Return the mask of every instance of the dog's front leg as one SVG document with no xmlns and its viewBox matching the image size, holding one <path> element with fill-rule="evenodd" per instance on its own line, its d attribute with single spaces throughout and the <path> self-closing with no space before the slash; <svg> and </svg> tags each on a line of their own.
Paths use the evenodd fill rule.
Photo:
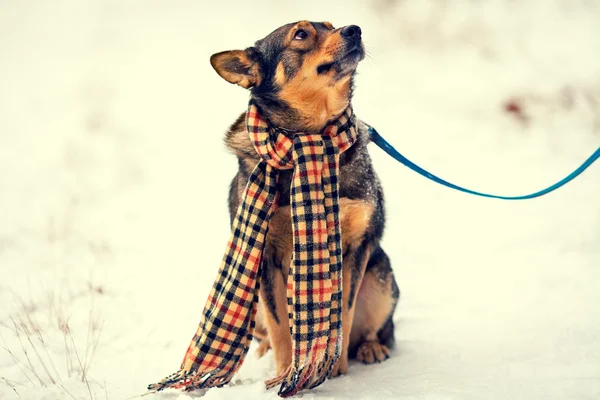
<svg viewBox="0 0 600 400">
<path fill-rule="evenodd" d="M 263 266 L 263 271 L 261 275 L 260 298 L 264 312 L 264 320 L 267 327 L 271 347 L 273 350 L 277 376 L 281 374 L 291 365 L 292 359 L 292 342 L 290 330 L 287 306 L 287 292 L 282 269 L 276 265 L 273 258 L 266 256 Z"/>
<path fill-rule="evenodd" d="M 342 352 L 338 361 L 331 372 L 331 377 L 335 377 L 347 373 L 348 369 L 348 354 L 351 330 L 355 313 L 356 295 L 360 287 L 365 270 L 368 258 L 369 246 L 365 240 L 358 248 L 349 248 L 344 256 L 343 263 L 343 293 L 342 316 L 342 329 L 343 333 Z"/>
</svg>

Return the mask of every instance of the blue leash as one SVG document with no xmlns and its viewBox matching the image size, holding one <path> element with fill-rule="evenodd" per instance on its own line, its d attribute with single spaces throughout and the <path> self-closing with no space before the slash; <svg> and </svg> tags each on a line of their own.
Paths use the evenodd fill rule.
<svg viewBox="0 0 600 400">
<path fill-rule="evenodd" d="M 446 181 L 430 173 L 412 162 L 402 155 L 377 132 L 373 127 L 369 126 L 369 133 L 372 141 L 394 159 L 420 174 L 433 181 L 456 190 L 475 195 L 484 197 L 508 200 L 521 200 L 530 199 L 542 196 L 555 190 L 563 186 L 578 176 L 597 160 L 600 158 L 600 147 L 579 167 L 576 170 L 560 181 L 542 190 L 531 194 L 519 196 L 502 196 L 478 192 L 464 188 Z"/>
</svg>

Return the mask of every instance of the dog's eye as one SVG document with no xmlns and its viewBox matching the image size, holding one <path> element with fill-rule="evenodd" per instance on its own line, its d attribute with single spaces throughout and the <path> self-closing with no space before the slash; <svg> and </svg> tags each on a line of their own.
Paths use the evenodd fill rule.
<svg viewBox="0 0 600 400">
<path fill-rule="evenodd" d="M 296 31 L 294 38 L 296 40 L 303 40 L 307 38 L 308 36 L 307 32 L 301 29 L 300 29 Z"/>
</svg>

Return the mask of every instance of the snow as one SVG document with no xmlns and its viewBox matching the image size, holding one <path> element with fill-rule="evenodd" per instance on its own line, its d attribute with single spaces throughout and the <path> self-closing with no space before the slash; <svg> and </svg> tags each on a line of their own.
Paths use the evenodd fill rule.
<svg viewBox="0 0 600 400">
<path fill-rule="evenodd" d="M 413 161 L 448 180 L 478 190 L 511 195 L 534 191 L 562 179 L 600 146 L 600 6 L 599 2 L 555 0 L 454 2 L 377 0 L 369 2 L 250 2 L 84 1 L 25 2 L 6 0 L 0 6 L 0 337 L 4 349 L 0 349 L 0 399 L 124 399 L 143 394 L 147 385 L 175 371 L 194 332 L 228 236 L 227 187 L 237 165 L 221 144 L 224 131 L 247 104 L 247 92 L 218 78 L 207 61 L 217 51 L 247 46 L 282 24 L 301 19 L 333 21 L 334 25 L 360 24 L 370 56 L 359 66 L 354 110 Z M 395 318 L 398 347 L 387 362 L 373 366 L 351 363 L 349 373 L 301 395 L 307 399 L 600 399 L 600 164 L 595 165 L 566 187 L 539 200 L 507 202 L 470 197 L 432 183 L 399 165 L 374 146 L 370 151 L 386 192 L 388 220 L 383 246 L 390 255 L 402 296 Z M 276 391 L 266 391 L 262 382 L 275 372 L 270 356 L 258 360 L 252 348 L 242 369 L 230 386 L 205 392 L 204 399 L 277 398 Z M 169 391 L 144 397 L 163 400 L 190 400 L 200 395 Z M 513 98 L 528 116 L 525 122 L 502 108 Z M 16 336 L 13 322 L 25 321 L 39 357 L 24 335 Z M 84 365 L 89 361 L 88 384 L 82 381 L 75 350 Z M 30 371 L 23 348 L 40 380 Z"/>
</svg>

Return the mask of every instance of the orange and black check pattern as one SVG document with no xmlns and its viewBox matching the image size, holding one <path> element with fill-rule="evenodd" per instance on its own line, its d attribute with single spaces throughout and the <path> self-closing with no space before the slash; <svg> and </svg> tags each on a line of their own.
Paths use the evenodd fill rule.
<svg viewBox="0 0 600 400">
<path fill-rule="evenodd" d="M 283 396 L 293 395 L 300 390 L 317 386 L 325 380 L 341 353 L 342 329 L 342 261 L 341 232 L 339 222 L 339 156 L 356 141 L 357 135 L 354 116 L 350 107 L 319 134 L 295 133 L 292 138 L 273 128 L 262 118 L 256 105 L 251 101 L 246 117 L 247 128 L 251 139 L 261 159 L 252 172 L 233 223 L 231 236 L 216 279 L 205 306 L 202 319 L 183 360 L 180 371 L 149 387 L 150 391 L 167 388 L 184 388 L 188 390 L 220 386 L 229 382 L 242 363 L 252 338 L 259 290 L 259 280 L 263 249 L 270 219 L 276 209 L 278 201 L 277 185 L 279 170 L 294 169 L 291 187 L 291 216 L 293 232 L 293 259 L 287 285 L 289 318 L 293 344 L 293 362 L 284 374 L 268 382 L 268 388 L 281 383 L 279 394 Z"/>
</svg>

